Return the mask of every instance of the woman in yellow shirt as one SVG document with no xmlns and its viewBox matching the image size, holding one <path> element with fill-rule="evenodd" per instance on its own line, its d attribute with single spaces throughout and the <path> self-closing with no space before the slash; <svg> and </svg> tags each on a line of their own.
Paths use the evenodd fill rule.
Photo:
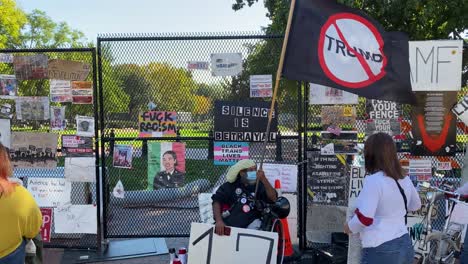
<svg viewBox="0 0 468 264">
<path fill-rule="evenodd" d="M 12 175 L 12 168 L 7 150 L 1 143 L 0 145 L 0 235 L 0 264 L 23 264 L 25 260 L 25 239 L 31 239 L 39 233 L 42 222 L 42 216 L 39 208 L 31 194 L 22 186 L 9 180 Z"/>
</svg>

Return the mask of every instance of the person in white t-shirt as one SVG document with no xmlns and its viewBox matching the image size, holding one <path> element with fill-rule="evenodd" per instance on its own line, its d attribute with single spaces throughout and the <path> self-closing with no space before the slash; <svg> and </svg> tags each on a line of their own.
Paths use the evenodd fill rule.
<svg viewBox="0 0 468 264">
<path fill-rule="evenodd" d="M 414 252 L 406 225 L 406 216 L 408 211 L 416 211 L 422 206 L 418 193 L 409 177 L 405 177 L 397 156 L 396 146 L 393 140 L 388 134 L 378 133 L 370 136 L 366 141 L 364 149 L 365 167 L 367 173 L 362 190 L 357 200 L 357 208 L 353 217 L 343 226 L 346 234 L 359 233 L 362 244 L 362 264 L 408 264 L 413 262 Z"/>
</svg>

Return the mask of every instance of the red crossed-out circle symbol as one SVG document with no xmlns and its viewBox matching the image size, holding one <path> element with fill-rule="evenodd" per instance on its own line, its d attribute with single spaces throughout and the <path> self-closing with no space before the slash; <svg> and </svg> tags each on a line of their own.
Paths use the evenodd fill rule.
<svg viewBox="0 0 468 264">
<path fill-rule="evenodd" d="M 378 30 L 371 22 L 364 18 L 355 14 L 349 13 L 338 13 L 330 17 L 323 26 L 320 33 L 318 49 L 318 56 L 320 65 L 326 76 L 336 83 L 348 88 L 363 88 L 379 80 L 385 76 L 385 67 L 387 63 L 387 59 L 383 51 L 384 42 Z"/>
</svg>

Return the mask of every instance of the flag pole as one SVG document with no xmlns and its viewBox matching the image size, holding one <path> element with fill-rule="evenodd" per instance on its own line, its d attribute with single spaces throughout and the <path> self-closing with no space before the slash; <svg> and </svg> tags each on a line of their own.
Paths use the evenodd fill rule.
<svg viewBox="0 0 468 264">
<path fill-rule="evenodd" d="M 269 112 L 266 132 L 262 150 L 260 165 L 259 169 L 262 170 L 265 157 L 266 153 L 266 149 L 269 138 L 270 131 L 273 113 L 275 105 L 277 93 L 279 86 L 280 81 L 283 68 L 284 59 L 287 47 L 292 19 L 293 17 L 296 0 L 291 0 L 291 3 L 288 18 L 285 34 L 284 40 L 283 41 L 281 53 L 275 81 L 275 86 L 273 92 L 270 110 Z M 257 179 L 255 191 L 255 199 L 258 189 L 258 179 Z"/>
</svg>

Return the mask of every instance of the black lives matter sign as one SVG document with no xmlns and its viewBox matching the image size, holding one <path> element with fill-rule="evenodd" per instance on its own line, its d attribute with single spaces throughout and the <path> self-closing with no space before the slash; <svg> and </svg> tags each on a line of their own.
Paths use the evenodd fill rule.
<svg viewBox="0 0 468 264">
<path fill-rule="evenodd" d="M 382 132 L 386 133 L 392 136 L 399 135 L 400 133 L 400 123 L 399 119 L 401 115 L 401 105 L 395 102 L 381 100 L 371 99 L 366 100 L 366 111 L 367 117 L 366 134 L 371 135 L 375 133 Z"/>
<path fill-rule="evenodd" d="M 215 141 L 233 141 L 256 142 L 260 142 L 265 140 L 268 121 L 268 116 L 270 108 L 270 102 L 260 102 L 248 101 L 244 102 L 240 101 L 215 101 L 214 137 Z M 273 142 L 276 138 L 277 128 L 277 111 L 274 110 L 268 140 Z"/>
</svg>

